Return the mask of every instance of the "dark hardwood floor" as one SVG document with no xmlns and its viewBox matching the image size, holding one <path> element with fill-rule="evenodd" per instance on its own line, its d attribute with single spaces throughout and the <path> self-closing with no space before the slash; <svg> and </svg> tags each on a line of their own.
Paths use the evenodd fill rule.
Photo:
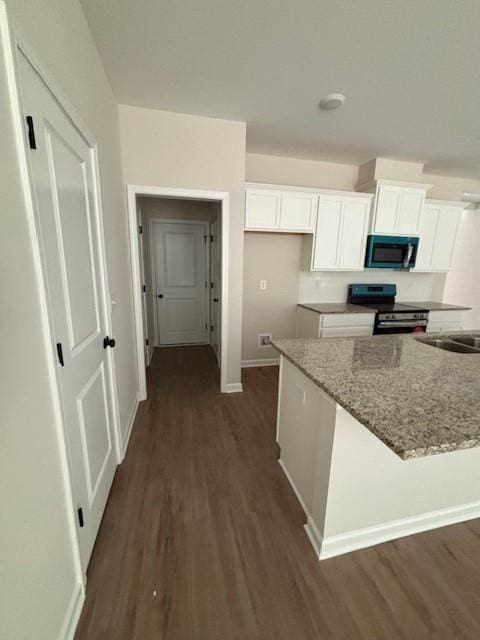
<svg viewBox="0 0 480 640">
<path fill-rule="evenodd" d="M 277 461 L 275 422 L 278 368 L 272 367 L 243 370 L 244 394 L 221 395 L 218 391 L 218 373 L 209 347 L 183 347 L 157 350 L 148 374 L 149 398 L 139 409 L 126 459 L 117 472 L 88 573 L 87 598 L 75 640 L 299 640 L 338 639 L 395 640 L 480 638 L 480 520 L 473 521 L 399 540 L 318 563 L 302 527 L 305 518 Z"/>
</svg>

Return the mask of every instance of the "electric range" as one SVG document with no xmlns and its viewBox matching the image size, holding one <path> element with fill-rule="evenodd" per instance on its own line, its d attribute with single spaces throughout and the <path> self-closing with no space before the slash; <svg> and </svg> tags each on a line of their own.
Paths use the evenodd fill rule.
<svg viewBox="0 0 480 640">
<path fill-rule="evenodd" d="M 395 301 L 397 289 L 395 284 L 349 284 L 347 302 L 351 304 L 355 304 L 376 310 L 374 329 L 374 334 L 414 333 L 424 333 L 427 327 L 429 312 L 425 309 L 399 303 Z"/>
</svg>

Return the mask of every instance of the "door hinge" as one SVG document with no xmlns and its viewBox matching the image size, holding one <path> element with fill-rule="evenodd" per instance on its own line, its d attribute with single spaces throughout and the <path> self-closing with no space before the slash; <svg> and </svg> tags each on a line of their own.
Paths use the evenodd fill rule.
<svg viewBox="0 0 480 640">
<path fill-rule="evenodd" d="M 212 235 L 210 235 L 210 241 L 213 242 L 214 240 L 214 236 Z"/>
<path fill-rule="evenodd" d="M 208 236 L 206 235 L 204 235 L 204 241 L 207 242 L 207 240 Z"/>
<path fill-rule="evenodd" d="M 213 289 L 214 287 L 214 282 L 211 282 L 210 284 L 210 288 Z"/>
<path fill-rule="evenodd" d="M 142 285 L 142 290 L 145 294 L 146 290 L 146 285 Z"/>
<path fill-rule="evenodd" d="M 214 329 L 214 325 L 211 325 L 210 327 L 210 331 L 212 331 L 212 333 Z"/>
<path fill-rule="evenodd" d="M 149 339 L 147 338 L 146 337 L 145 342 L 146 346 L 149 346 Z"/>
<path fill-rule="evenodd" d="M 84 523 L 83 510 L 80 506 L 77 510 L 77 512 L 79 527 L 82 528 L 84 527 Z"/>
<path fill-rule="evenodd" d="M 32 116 L 28 115 L 27 117 L 26 115 L 26 120 L 28 131 L 28 137 L 29 145 L 30 149 L 36 149 L 36 142 L 34 129 L 34 125 Z"/>
<path fill-rule="evenodd" d="M 205 329 L 208 329 L 208 325 L 209 324 L 205 323 Z"/>
<path fill-rule="evenodd" d="M 139 224 L 138 229 L 139 234 L 143 234 L 143 228 L 141 224 L 140 226 Z"/>
<path fill-rule="evenodd" d="M 62 345 L 61 343 L 57 343 L 56 345 L 57 353 L 59 363 L 63 368 L 64 366 L 64 362 Z"/>
</svg>

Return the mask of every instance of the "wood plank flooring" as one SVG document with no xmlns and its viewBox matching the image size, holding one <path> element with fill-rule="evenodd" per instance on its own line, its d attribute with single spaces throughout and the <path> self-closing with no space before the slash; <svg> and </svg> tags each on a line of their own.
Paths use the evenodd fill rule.
<svg viewBox="0 0 480 640">
<path fill-rule="evenodd" d="M 221 395 L 218 391 L 218 373 L 210 347 L 183 347 L 157 350 L 148 373 L 149 398 L 139 409 L 126 459 L 118 469 L 88 572 L 87 597 L 75 640 L 354 640 L 480 639 L 480 520 L 460 524 L 318 562 L 303 530 L 304 516 L 278 463 L 275 441 L 275 420 L 278 368 L 272 367 L 243 370 L 244 394 Z"/>
</svg>

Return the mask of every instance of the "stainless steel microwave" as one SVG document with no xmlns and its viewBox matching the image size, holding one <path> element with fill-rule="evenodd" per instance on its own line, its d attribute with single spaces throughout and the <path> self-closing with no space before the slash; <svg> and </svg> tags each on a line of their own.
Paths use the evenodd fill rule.
<svg viewBox="0 0 480 640">
<path fill-rule="evenodd" d="M 367 247 L 365 261 L 365 267 L 370 268 L 394 269 L 407 270 L 411 269 L 415 266 L 419 243 L 419 237 L 369 235 L 367 241 Z"/>
</svg>

